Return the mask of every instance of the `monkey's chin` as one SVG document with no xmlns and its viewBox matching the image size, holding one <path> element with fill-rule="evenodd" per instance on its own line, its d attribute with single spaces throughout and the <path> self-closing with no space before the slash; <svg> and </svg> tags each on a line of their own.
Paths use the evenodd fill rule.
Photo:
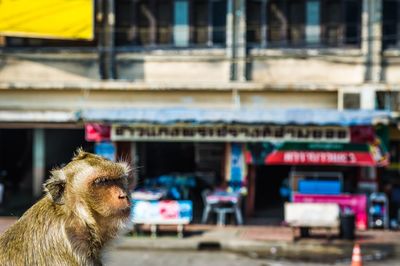
<svg viewBox="0 0 400 266">
<path fill-rule="evenodd" d="M 131 208 L 129 207 L 125 207 L 127 208 L 123 208 L 117 211 L 115 215 L 120 218 L 125 219 L 123 218 L 127 218 L 129 217 L 131 212 Z"/>
</svg>

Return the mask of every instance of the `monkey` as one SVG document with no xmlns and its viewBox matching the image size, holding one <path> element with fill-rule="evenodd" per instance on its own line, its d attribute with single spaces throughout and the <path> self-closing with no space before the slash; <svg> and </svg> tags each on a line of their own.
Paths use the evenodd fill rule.
<svg viewBox="0 0 400 266">
<path fill-rule="evenodd" d="M 44 184 L 44 196 L 23 214 L 20 219 L 0 236 L 0 265 L 15 266 L 40 265 L 102 265 L 102 254 L 108 243 L 118 235 L 129 220 L 131 205 L 128 189 L 128 177 L 131 170 L 129 165 L 125 162 L 113 162 L 97 155 L 78 149 L 70 162 L 62 168 L 56 168 L 51 171 L 50 177 Z"/>
</svg>

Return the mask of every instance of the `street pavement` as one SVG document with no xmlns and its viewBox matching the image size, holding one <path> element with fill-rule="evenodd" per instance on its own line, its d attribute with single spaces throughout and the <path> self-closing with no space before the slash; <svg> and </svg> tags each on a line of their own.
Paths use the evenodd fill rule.
<svg viewBox="0 0 400 266">
<path fill-rule="evenodd" d="M 182 240 L 176 236 L 176 228 L 172 226 L 160 226 L 158 238 L 151 238 L 148 227 L 144 226 L 139 234 L 121 236 L 111 247 L 111 251 L 107 257 L 110 265 L 206 265 L 204 261 L 217 262 L 213 265 L 284 265 L 306 265 L 349 265 L 351 259 L 352 251 L 355 242 L 360 243 L 363 259 L 370 265 L 400 265 L 400 231 L 378 230 L 356 231 L 356 241 L 341 239 L 337 237 L 327 238 L 324 231 L 312 231 L 312 237 L 305 239 L 295 238 L 290 228 L 282 226 L 232 226 L 220 227 L 212 225 L 188 225 L 185 230 L 185 236 Z M 0 217 L 0 233 L 16 221 L 16 217 Z"/>
<path fill-rule="evenodd" d="M 319 262 L 321 263 L 304 262 L 272 259 L 268 258 L 260 258 L 248 256 L 244 256 L 236 253 L 203 251 L 188 251 L 184 252 L 170 251 L 160 251 L 142 250 L 138 251 L 132 250 L 113 250 L 106 255 L 104 263 L 105 266 L 182 266 L 204 266 L 208 265 L 217 266 L 324 266 L 328 265 L 341 266 L 348 266 L 352 263 L 349 261 L 345 261 L 334 263 L 327 262 L 327 263 Z M 400 265 L 398 260 L 394 259 L 389 259 L 382 261 L 366 261 L 362 264 L 365 266 L 396 266 Z"/>
<path fill-rule="evenodd" d="M 363 256 L 366 260 L 382 260 L 400 254 L 400 231 L 378 230 L 357 231 L 355 240 L 345 240 L 338 237 L 327 238 L 324 230 L 312 231 L 312 238 L 295 238 L 290 228 L 282 226 L 233 226 L 221 227 L 206 225 L 189 225 L 186 229 L 186 237 L 180 240 L 174 235 L 173 227 L 161 227 L 159 237 L 154 239 L 149 237 L 147 228 L 138 236 L 124 237 L 116 244 L 116 248 L 130 250 L 186 251 L 209 250 L 216 250 L 246 255 L 251 254 L 260 257 L 279 260 L 283 258 L 292 260 L 303 261 L 326 262 L 333 263 L 350 259 L 355 242 L 360 243 Z"/>
</svg>

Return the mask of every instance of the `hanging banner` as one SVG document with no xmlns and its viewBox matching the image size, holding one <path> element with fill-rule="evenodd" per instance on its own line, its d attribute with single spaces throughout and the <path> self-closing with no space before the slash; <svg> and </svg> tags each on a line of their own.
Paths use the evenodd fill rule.
<svg viewBox="0 0 400 266">
<path fill-rule="evenodd" d="M 11 36 L 57 39 L 81 39 L 92 40 L 94 37 L 94 0 L 6 0 L 0 0 L 0 35 Z"/>
<path fill-rule="evenodd" d="M 225 167 L 226 167 L 225 175 L 228 186 L 232 191 L 239 191 L 245 193 L 247 170 L 245 156 L 245 149 L 244 144 L 240 143 L 226 143 L 226 163 Z"/>
</svg>

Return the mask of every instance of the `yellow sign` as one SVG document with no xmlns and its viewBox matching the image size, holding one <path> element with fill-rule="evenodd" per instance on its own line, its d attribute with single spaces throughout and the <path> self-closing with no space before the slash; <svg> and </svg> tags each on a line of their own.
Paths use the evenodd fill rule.
<svg viewBox="0 0 400 266">
<path fill-rule="evenodd" d="M 59 39 L 93 39 L 94 35 L 94 7 L 93 0 L 0 0 L 0 35 L 11 36 L 29 37 Z"/>
</svg>

